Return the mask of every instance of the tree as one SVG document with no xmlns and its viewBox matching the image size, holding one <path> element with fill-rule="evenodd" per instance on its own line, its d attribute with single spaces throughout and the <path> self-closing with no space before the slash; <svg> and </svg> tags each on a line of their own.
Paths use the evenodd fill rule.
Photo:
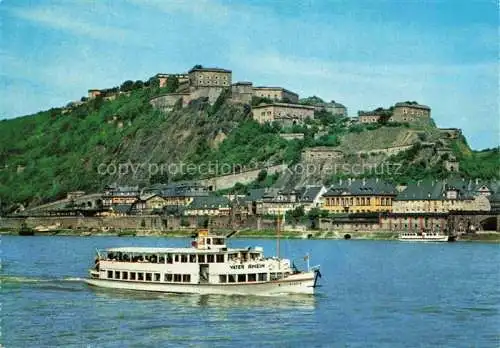
<svg viewBox="0 0 500 348">
<path fill-rule="evenodd" d="M 267 175 L 267 170 L 264 169 L 262 170 L 258 173 L 257 181 L 260 182 L 264 181 L 266 179 Z"/>
<path fill-rule="evenodd" d="M 134 90 L 141 89 L 145 86 L 144 85 L 143 81 L 139 80 L 138 80 L 134 82 L 133 88 Z"/>
<path fill-rule="evenodd" d="M 126 92 L 131 91 L 134 87 L 134 82 L 130 80 L 126 80 L 128 81 L 123 82 L 121 86 L 120 87 L 120 91 L 122 92 Z"/>
<path fill-rule="evenodd" d="M 301 218 L 305 216 L 304 207 L 302 205 L 298 207 L 291 211 L 287 215 L 292 218 L 295 222 L 298 222 L 300 219 Z"/>
<path fill-rule="evenodd" d="M 169 76 L 167 80 L 166 87 L 166 92 L 169 93 L 173 93 L 177 90 L 179 85 L 178 78 L 175 76 Z"/>
<path fill-rule="evenodd" d="M 197 69 L 203 69 L 203 66 L 199 64 L 195 65 L 194 65 L 192 69 L 192 70 Z"/>
</svg>

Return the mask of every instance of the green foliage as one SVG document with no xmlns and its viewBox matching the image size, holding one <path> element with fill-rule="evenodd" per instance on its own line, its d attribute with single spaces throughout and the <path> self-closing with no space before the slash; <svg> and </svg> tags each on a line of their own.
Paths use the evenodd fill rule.
<svg viewBox="0 0 500 348">
<path fill-rule="evenodd" d="M 128 81 L 123 82 L 121 86 L 120 87 L 120 91 L 125 92 L 126 92 L 130 91 L 134 89 L 134 82 L 130 80 L 126 80 Z"/>
<path fill-rule="evenodd" d="M 261 182 L 265 180 L 267 176 L 267 170 L 261 170 L 258 175 L 257 180 L 259 182 Z"/>
<path fill-rule="evenodd" d="M 270 99 L 265 97 L 259 97 L 253 96 L 251 101 L 251 105 L 253 106 L 257 106 L 261 104 L 272 104 L 273 102 L 274 101 Z"/>
<path fill-rule="evenodd" d="M 305 206 L 301 205 L 292 210 L 287 212 L 286 214 L 286 218 L 290 220 L 290 219 L 296 223 L 303 217 L 305 216 L 304 207 Z"/>
<path fill-rule="evenodd" d="M 168 93 L 172 93 L 176 92 L 179 86 L 179 82 L 177 77 L 174 75 L 168 77 L 167 82 L 165 88 L 165 92 Z"/>
</svg>

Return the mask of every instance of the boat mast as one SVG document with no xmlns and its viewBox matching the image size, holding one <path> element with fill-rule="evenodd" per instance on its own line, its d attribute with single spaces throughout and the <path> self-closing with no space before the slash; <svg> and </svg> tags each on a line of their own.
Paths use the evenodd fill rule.
<svg viewBox="0 0 500 348">
<path fill-rule="evenodd" d="M 280 258 L 280 214 L 278 211 L 277 226 L 277 250 L 278 266 L 278 270 L 280 267 L 280 263 L 281 265 Z"/>
</svg>

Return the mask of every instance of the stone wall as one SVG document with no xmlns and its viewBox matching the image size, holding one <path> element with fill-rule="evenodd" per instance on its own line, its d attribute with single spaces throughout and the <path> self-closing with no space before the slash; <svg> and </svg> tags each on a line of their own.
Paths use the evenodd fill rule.
<svg viewBox="0 0 500 348">
<path fill-rule="evenodd" d="M 296 140 L 296 139 L 300 140 L 304 139 L 304 133 L 283 133 L 279 134 L 281 138 L 282 138 L 286 140 Z"/>
<path fill-rule="evenodd" d="M 190 96 L 191 100 L 195 100 L 199 98 L 208 98 L 208 100 L 210 104 L 214 104 L 215 102 L 223 91 L 225 87 L 198 87 L 195 89 L 191 89 L 191 94 Z"/>
<path fill-rule="evenodd" d="M 390 121 L 397 122 L 412 122 L 416 121 L 420 119 L 429 119 L 430 117 L 431 110 L 428 106 L 415 104 L 400 103 L 396 103 L 394 107 L 393 114 Z"/>
<path fill-rule="evenodd" d="M 212 188 L 212 190 L 218 190 L 225 189 L 233 187 L 236 183 L 247 184 L 257 179 L 258 175 L 262 169 L 266 170 L 268 174 L 273 174 L 277 172 L 282 172 L 287 169 L 287 165 L 277 165 L 264 168 L 247 171 L 240 173 L 231 174 L 198 181 L 201 185 Z"/>
<path fill-rule="evenodd" d="M 359 155 L 364 154 L 384 154 L 388 156 L 396 155 L 397 154 L 401 152 L 406 151 L 412 148 L 415 145 L 406 145 L 404 146 L 397 146 L 379 149 L 366 150 L 360 151 L 358 151 L 355 153 Z"/>
<path fill-rule="evenodd" d="M 329 147 L 325 147 L 320 147 L 307 148 L 302 152 L 301 157 L 303 162 L 309 162 L 329 160 L 336 160 L 344 158 L 342 152 Z"/>
<path fill-rule="evenodd" d="M 183 107 L 187 105 L 191 99 L 190 93 L 171 93 L 156 97 L 150 100 L 150 104 L 156 109 L 158 109 L 164 112 L 168 112 L 171 111 L 178 101 L 182 98 L 182 103 Z"/>
<path fill-rule="evenodd" d="M 233 102 L 240 103 L 250 104 L 252 100 L 253 92 L 252 83 L 250 82 L 240 82 L 233 84 L 231 87 L 231 99 Z"/>
</svg>

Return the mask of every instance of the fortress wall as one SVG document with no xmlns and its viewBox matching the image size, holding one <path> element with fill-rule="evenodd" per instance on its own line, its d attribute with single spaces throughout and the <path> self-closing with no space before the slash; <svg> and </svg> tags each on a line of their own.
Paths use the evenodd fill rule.
<svg viewBox="0 0 500 348">
<path fill-rule="evenodd" d="M 257 179 L 258 175 L 262 169 L 265 169 L 269 175 L 278 172 L 282 172 L 286 170 L 287 166 L 285 165 L 277 165 L 269 167 L 260 169 L 252 170 L 240 173 L 221 176 L 204 180 L 200 180 L 199 183 L 205 186 L 212 186 L 214 190 L 218 190 L 225 189 L 233 187 L 236 183 L 247 184 Z"/>
</svg>

